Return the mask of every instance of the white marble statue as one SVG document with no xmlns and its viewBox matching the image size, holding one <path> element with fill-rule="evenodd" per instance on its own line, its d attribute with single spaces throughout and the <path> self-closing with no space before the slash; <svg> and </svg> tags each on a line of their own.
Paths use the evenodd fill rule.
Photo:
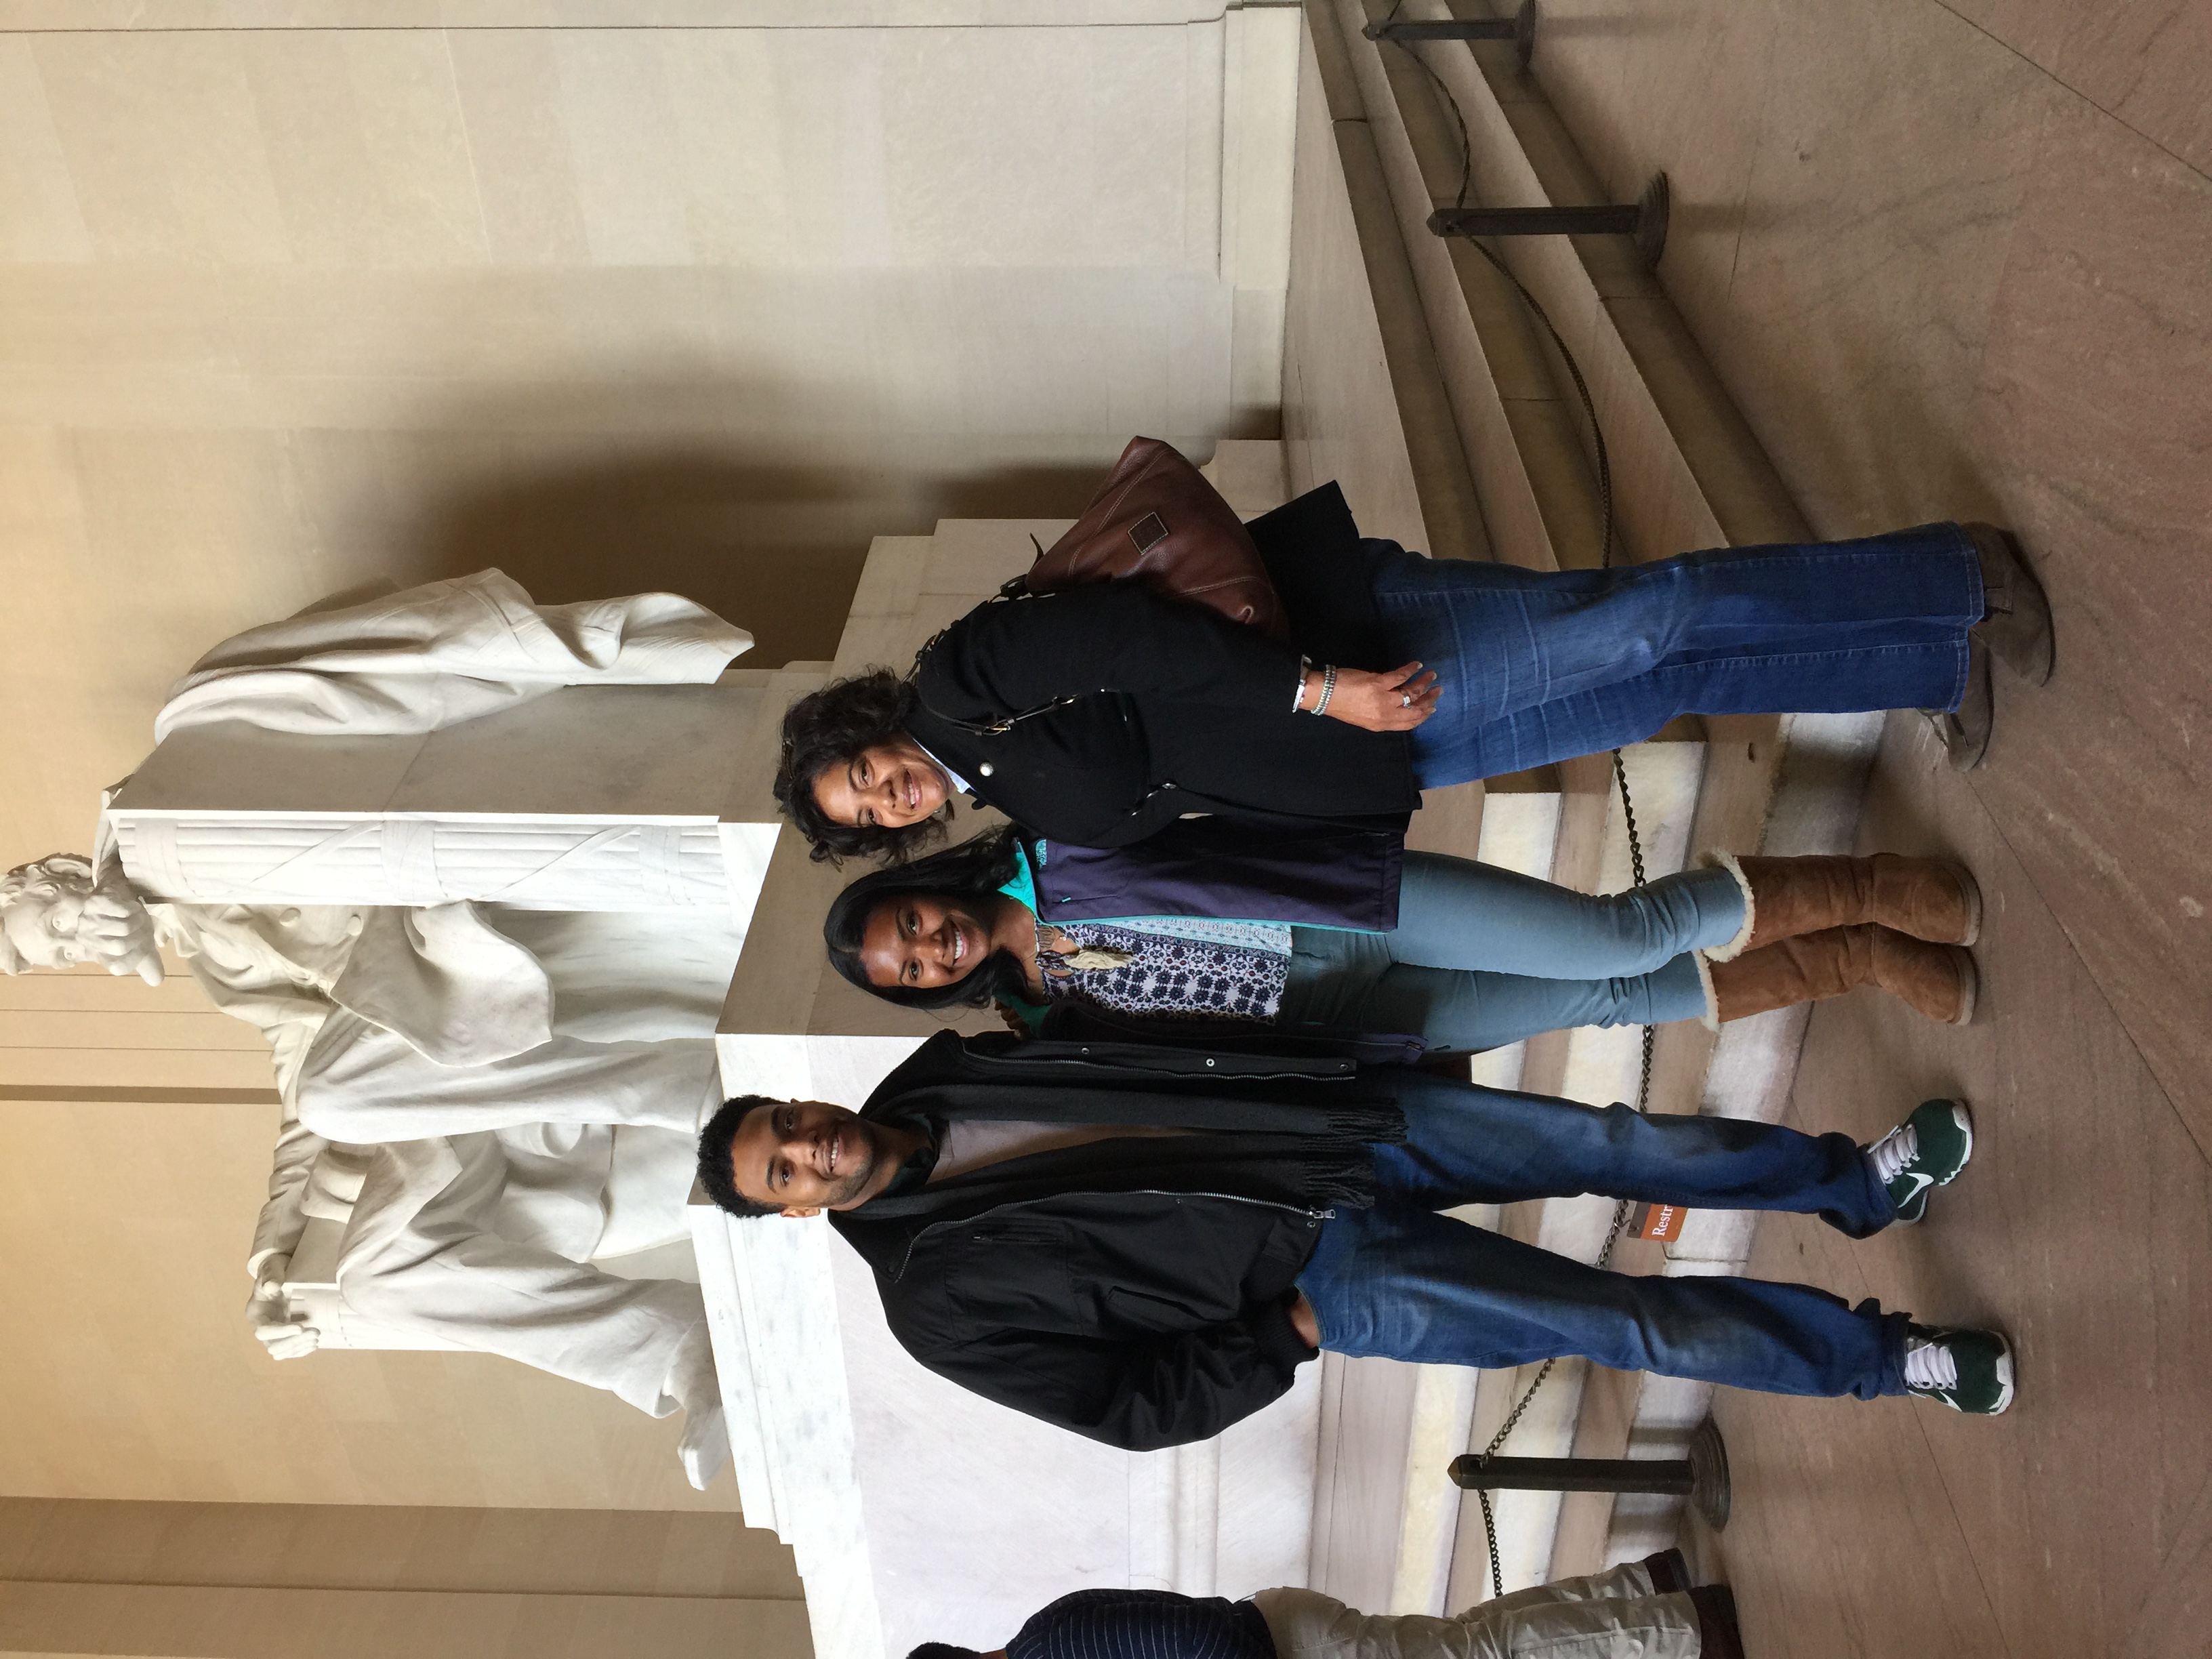
<svg viewBox="0 0 2212 1659">
<path fill-rule="evenodd" d="M 700 1291 L 693 1282 L 609 1273 L 593 1261 L 687 1240 L 693 1133 L 721 1096 L 712 1032 L 744 928 L 725 874 L 726 838 L 713 815 L 677 824 L 623 772 L 576 815 L 396 810 L 368 815 L 384 838 L 320 823 L 283 860 L 291 902 L 264 882 L 216 894 L 185 878 L 211 832 L 188 811 L 127 814 L 109 792 L 94 859 L 58 854 L 0 878 L 0 971 L 95 963 L 161 983 L 164 945 L 178 953 L 216 1005 L 264 1033 L 285 1115 L 249 1264 L 256 1285 L 248 1316 L 271 1354 L 291 1358 L 324 1346 L 453 1346 L 501 1354 L 611 1391 L 655 1416 L 686 1410 L 684 1463 L 702 1485 L 728 1449 Z M 588 727 L 556 712 L 549 725 L 633 742 L 626 725 L 691 707 L 681 688 L 709 688 L 751 638 L 690 601 L 665 593 L 544 607 L 498 570 L 396 592 L 388 581 L 343 593 L 221 642 L 173 687 L 155 724 L 162 754 L 228 755 L 211 727 L 271 732 L 261 770 L 293 775 L 299 737 L 423 738 L 574 687 Z M 447 865 L 476 873 L 512 842 L 514 877 L 457 893 L 423 876 Z M 235 756 L 184 781 L 187 798 L 239 787 Z M 279 815 L 240 802 L 238 836 L 283 839 Z M 595 915 L 606 894 L 680 910 L 674 915 Z M 738 693 L 700 714 L 715 734 L 741 727 Z M 557 915 L 469 901 L 505 896 L 569 907 Z M 367 750 L 335 750 L 348 777 Z M 486 758 L 513 758 L 506 727 Z"/>
<path fill-rule="evenodd" d="M 428 732 L 522 702 L 562 686 L 708 684 L 752 643 L 751 636 L 689 599 L 665 592 L 543 607 L 501 571 L 489 570 L 399 591 L 385 580 L 334 594 L 286 619 L 247 630 L 218 644 L 173 686 L 155 721 L 156 742 L 185 727 L 234 720 L 272 731 L 352 737 Z"/>
<path fill-rule="evenodd" d="M 0 970 L 94 963 L 161 981 L 160 945 L 176 950 L 216 1006 L 257 1026 L 270 1042 L 286 1115 L 249 1261 L 256 1283 L 248 1316 L 276 1358 L 313 1352 L 326 1334 L 302 1308 L 292 1276 L 301 1234 L 316 1218 L 337 1224 L 325 1317 L 507 1356 L 612 1392 L 656 1416 L 686 1409 L 684 1467 L 702 1485 L 728 1455 L 703 1310 L 696 1284 L 617 1278 L 590 1262 L 684 1238 L 696 1125 L 721 1098 L 711 1030 L 742 938 L 726 920 L 490 909 L 146 905 L 112 872 L 96 882 L 91 859 L 58 854 L 0 877 Z M 500 1051 L 532 1034 L 543 1039 L 516 1054 L 447 1064 L 438 1057 Z"/>
<path fill-rule="evenodd" d="M 764 822 L 727 830 L 720 820 L 732 774 L 760 718 L 761 686 L 719 683 L 750 636 L 686 599 L 657 592 L 565 605 L 541 605 L 496 569 L 399 591 L 356 589 L 221 642 L 175 684 L 155 720 L 158 747 L 110 796 L 101 817 L 100 862 L 118 861 L 141 895 L 190 904 L 311 905 L 335 902 L 426 908 L 462 900 L 588 910 L 749 907 L 775 830 Z"/>
<path fill-rule="evenodd" d="M 295 1099 L 310 1048 L 334 1012 L 352 1013 L 425 1061 L 445 1069 L 468 1068 L 538 1048 L 553 1039 L 553 988 L 538 958 L 491 927 L 478 907 L 461 902 L 425 909 L 339 905 L 268 907 L 182 905 L 143 902 L 113 861 L 58 853 L 0 877 L 0 971 L 92 963 L 158 984 L 163 977 L 160 946 L 174 948 L 217 1006 L 257 1026 L 271 1042 L 283 1097 Z M 416 1133 L 435 1133 L 514 1121 L 510 1116 L 482 1125 L 445 1119 Z M 385 1139 L 386 1135 L 348 1136 L 344 1122 L 333 1119 L 334 1138 Z"/>
<path fill-rule="evenodd" d="M 619 1276 L 594 1263 L 685 1242 L 693 1150 L 691 1137 L 652 1127 L 542 1125 L 365 1147 L 328 1142 L 288 1119 L 247 1264 L 255 1283 L 247 1313 L 257 1336 L 276 1359 L 301 1358 L 322 1347 L 450 1346 L 498 1354 L 613 1394 L 655 1418 L 686 1412 L 679 1455 L 691 1483 L 702 1490 L 728 1457 L 728 1442 L 702 1293 L 694 1281 Z M 330 1261 L 313 1267 L 303 1259 L 318 1225 Z"/>
<path fill-rule="evenodd" d="M 78 854 L 57 854 L 10 870 L 0 878 L 0 972 L 14 975 L 30 968 L 65 968 L 88 962 L 100 962 L 116 975 L 137 974 L 151 985 L 161 983 L 163 971 L 150 918 L 118 870 L 96 885 L 92 860 Z"/>
</svg>

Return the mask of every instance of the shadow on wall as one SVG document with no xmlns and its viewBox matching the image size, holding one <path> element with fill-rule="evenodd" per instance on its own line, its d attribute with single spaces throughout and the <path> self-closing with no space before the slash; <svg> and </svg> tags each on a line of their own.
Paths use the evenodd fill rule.
<svg viewBox="0 0 2212 1659">
<path fill-rule="evenodd" d="M 833 657 L 872 538 L 886 534 L 928 534 L 939 517 L 1074 517 L 1097 486 L 1107 466 L 1027 466 L 940 477 L 894 466 L 817 467 L 745 458 L 741 446 L 694 441 L 607 464 L 561 466 L 472 487 L 459 481 L 427 510 L 403 580 L 431 580 L 498 566 L 543 602 L 554 604 L 648 590 L 672 590 L 701 602 L 755 635 L 748 667 Z"/>
<path fill-rule="evenodd" d="M 1105 410 L 1066 389 L 998 410 L 996 428 L 978 426 L 970 386 L 889 387 L 828 375 L 816 380 L 642 373 L 549 384 L 444 401 L 412 429 L 322 441 L 294 482 L 321 542 L 323 592 L 380 574 L 408 584 L 499 567 L 549 605 L 652 590 L 682 592 L 755 635 L 749 667 L 833 657 L 871 540 L 878 535 L 928 535 L 939 518 L 1074 518 L 1086 504 L 1133 432 L 1096 428 Z M 1160 434 L 1203 461 L 1221 432 Z"/>
</svg>

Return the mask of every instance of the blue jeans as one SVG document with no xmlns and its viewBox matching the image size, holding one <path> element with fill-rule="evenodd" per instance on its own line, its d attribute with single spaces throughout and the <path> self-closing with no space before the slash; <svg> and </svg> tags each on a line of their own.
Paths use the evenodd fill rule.
<svg viewBox="0 0 2212 1659">
<path fill-rule="evenodd" d="M 1407 1146 L 1376 1148 L 1377 1200 L 1370 1210 L 1338 1209 L 1297 1282 L 1317 1315 L 1324 1348 L 1341 1353 L 1497 1369 L 1573 1354 L 1617 1370 L 1639 1370 L 1768 1392 L 1868 1398 L 1901 1392 L 1905 1318 L 1869 1300 L 1856 1308 L 1812 1286 L 1734 1278 L 1632 1276 L 1601 1270 L 1434 1212 L 1454 1205 L 1589 1194 L 1709 1207 L 1813 1212 L 1856 1238 L 1888 1224 L 1894 1209 L 1864 1153 L 1844 1134 L 1811 1136 L 1779 1126 L 1697 1116 L 1642 1116 L 1620 1105 L 1601 1109 L 1408 1073 L 1397 1091 L 1410 1132 Z"/>
<path fill-rule="evenodd" d="M 1292 931 L 1293 952 L 1278 1018 L 1284 1028 L 1411 1033 L 1443 1051 L 1500 1047 L 1543 1031 L 1585 1025 L 1648 1024 L 1698 1017 L 1705 1011 L 1701 978 L 1690 951 L 1724 944 L 1741 929 L 1745 912 L 1741 888 L 1724 869 L 1672 874 L 1628 893 L 1594 896 L 1480 862 L 1431 854 L 1405 854 L 1397 930 L 1385 934 L 1301 927 Z"/>
<path fill-rule="evenodd" d="M 1856 541 L 1707 551 L 1607 569 L 1541 573 L 1488 562 L 1425 559 L 1390 545 L 1374 589 L 1395 661 L 1419 659 L 1441 677 L 1437 711 L 1411 735 L 1415 777 L 1424 789 L 1505 774 L 1645 739 L 1677 714 L 1956 708 L 1965 689 L 1970 629 L 1984 609 L 1978 561 L 1963 530 L 1948 522 Z"/>
</svg>

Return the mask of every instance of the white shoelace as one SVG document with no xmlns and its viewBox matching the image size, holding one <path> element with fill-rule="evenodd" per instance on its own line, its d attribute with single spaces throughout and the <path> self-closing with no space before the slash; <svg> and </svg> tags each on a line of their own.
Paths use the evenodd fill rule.
<svg viewBox="0 0 2212 1659">
<path fill-rule="evenodd" d="M 1958 1363 L 1948 1343 L 1927 1339 L 1908 1337 L 1902 1373 L 1907 1388 L 1918 1390 L 1955 1389 L 1958 1385 Z"/>
<path fill-rule="evenodd" d="M 1908 1123 L 1899 1127 L 1867 1150 L 1878 1178 L 1886 1184 L 1893 1180 L 1902 1170 L 1918 1156 L 1917 1127 Z"/>
</svg>

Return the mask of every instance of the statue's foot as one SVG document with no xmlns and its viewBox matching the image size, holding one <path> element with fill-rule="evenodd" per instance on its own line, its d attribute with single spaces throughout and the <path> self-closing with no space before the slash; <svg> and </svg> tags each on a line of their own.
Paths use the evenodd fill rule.
<svg viewBox="0 0 2212 1659">
<path fill-rule="evenodd" d="M 730 1458 L 730 1443 L 707 1322 L 702 1318 L 691 1327 L 680 1346 L 663 1389 L 686 1411 L 686 1425 L 679 1447 L 679 1457 L 692 1487 L 703 1491 Z"/>
<path fill-rule="evenodd" d="M 724 1414 L 719 1401 L 690 1407 L 687 1411 L 685 1431 L 679 1446 L 679 1456 L 689 1481 L 695 1489 L 704 1491 L 730 1458 L 730 1443 Z"/>
</svg>

